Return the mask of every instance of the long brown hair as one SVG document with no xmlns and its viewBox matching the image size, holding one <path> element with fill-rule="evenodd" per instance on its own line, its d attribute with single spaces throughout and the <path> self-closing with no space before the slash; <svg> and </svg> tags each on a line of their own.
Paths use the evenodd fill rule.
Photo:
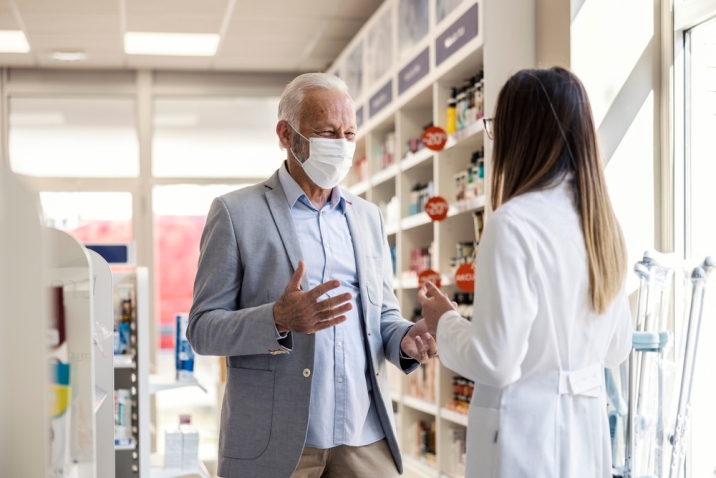
<svg viewBox="0 0 716 478">
<path fill-rule="evenodd" d="M 591 108 L 584 86 L 574 74 L 561 67 L 546 69 L 522 70 L 511 77 L 499 92 L 494 121 L 494 144 L 492 160 L 491 201 L 493 209 L 521 194 L 547 188 L 553 185 L 567 174 L 573 172 L 576 203 L 581 222 L 589 264 L 589 291 L 592 308 L 599 313 L 604 313 L 620 291 L 627 271 L 627 256 L 622 232 L 613 210 L 606 185 L 598 139 Z"/>
</svg>

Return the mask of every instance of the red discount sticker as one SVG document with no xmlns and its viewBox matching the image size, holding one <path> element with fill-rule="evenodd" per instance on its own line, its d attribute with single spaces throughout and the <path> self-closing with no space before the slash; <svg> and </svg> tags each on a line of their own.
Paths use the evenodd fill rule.
<svg viewBox="0 0 716 478">
<path fill-rule="evenodd" d="M 455 281 L 458 287 L 462 290 L 466 292 L 474 292 L 474 280 L 475 270 L 473 264 L 462 264 L 457 270 L 455 274 Z"/>
<path fill-rule="evenodd" d="M 431 269 L 428 269 L 423 271 L 419 274 L 418 279 L 419 287 L 423 287 L 424 283 L 428 281 L 432 282 L 436 287 L 441 288 L 441 279 L 439 273 Z"/>
<path fill-rule="evenodd" d="M 447 216 L 449 209 L 449 205 L 447 201 L 443 198 L 439 196 L 435 196 L 430 198 L 425 205 L 425 211 L 428 215 L 433 221 L 440 221 L 444 220 Z"/>
<path fill-rule="evenodd" d="M 447 142 L 447 135 L 444 129 L 440 127 L 436 126 L 432 126 L 425 129 L 422 136 L 423 144 L 429 149 L 435 151 L 439 151 L 443 150 Z"/>
</svg>

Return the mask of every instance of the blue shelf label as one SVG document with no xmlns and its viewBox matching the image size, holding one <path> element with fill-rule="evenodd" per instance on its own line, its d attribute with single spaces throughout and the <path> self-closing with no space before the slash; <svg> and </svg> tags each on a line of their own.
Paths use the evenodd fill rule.
<svg viewBox="0 0 716 478">
<path fill-rule="evenodd" d="M 361 127 L 363 123 L 363 106 L 361 106 L 356 112 L 356 125 L 357 127 Z"/>
<path fill-rule="evenodd" d="M 471 40 L 478 35 L 478 4 L 475 4 L 464 14 L 441 34 L 436 41 L 436 65 L 439 65 Z"/>
<path fill-rule="evenodd" d="M 107 263 L 113 264 L 113 263 L 117 264 L 127 263 L 129 258 L 128 247 L 127 245 L 109 245 L 85 244 L 86 248 L 94 251 L 104 258 Z"/>
<path fill-rule="evenodd" d="M 398 85 L 399 94 L 401 94 L 429 73 L 429 49 L 427 48 L 418 55 L 406 66 L 399 72 Z"/>
<path fill-rule="evenodd" d="M 370 98 L 369 105 L 369 112 L 371 117 L 375 116 L 378 112 L 391 103 L 392 99 L 392 79 L 389 82 Z"/>
</svg>

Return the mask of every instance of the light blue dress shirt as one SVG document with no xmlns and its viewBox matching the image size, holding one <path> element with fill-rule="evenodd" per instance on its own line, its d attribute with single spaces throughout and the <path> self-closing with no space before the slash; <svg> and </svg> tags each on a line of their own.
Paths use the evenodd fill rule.
<svg viewBox="0 0 716 478">
<path fill-rule="evenodd" d="M 284 163 L 280 169 L 278 176 L 288 202 L 306 266 L 306 272 L 311 289 L 329 280 L 339 280 L 341 285 L 320 298 L 321 300 L 348 292 L 352 295 L 352 308 L 346 315 L 346 321 L 334 327 L 315 333 L 315 354 L 310 403 L 310 411 L 306 446 L 325 449 L 341 445 L 362 446 L 377 442 L 385 437 L 373 399 L 370 382 L 367 376 L 367 363 L 361 324 L 362 314 L 357 270 L 352 239 L 345 215 L 346 202 L 338 186 L 334 188 L 329 202 L 320 210 L 315 208 L 296 181 L 289 174 Z"/>
</svg>

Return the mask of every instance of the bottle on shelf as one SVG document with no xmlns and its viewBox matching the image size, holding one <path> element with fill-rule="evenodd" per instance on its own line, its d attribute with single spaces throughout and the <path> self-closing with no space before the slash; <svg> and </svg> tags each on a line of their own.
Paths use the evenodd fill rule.
<svg viewBox="0 0 716 478">
<path fill-rule="evenodd" d="M 476 77 L 477 80 L 475 85 L 475 104 L 476 120 L 482 119 L 484 116 L 484 83 L 483 72 L 481 71 Z"/>
<path fill-rule="evenodd" d="M 449 99 L 448 99 L 446 115 L 446 133 L 449 135 L 453 134 L 457 129 L 456 124 L 456 114 L 457 92 L 457 88 L 451 88 L 451 95 Z"/>
<path fill-rule="evenodd" d="M 458 91 L 456 99 L 456 131 L 460 131 L 465 127 L 466 105 L 465 99 L 466 97 L 466 91 L 464 87 L 461 87 Z"/>
<path fill-rule="evenodd" d="M 465 128 L 471 124 L 476 121 L 475 98 L 475 88 L 476 90 L 475 82 L 476 84 L 475 77 L 466 80 L 466 105 Z"/>
</svg>

